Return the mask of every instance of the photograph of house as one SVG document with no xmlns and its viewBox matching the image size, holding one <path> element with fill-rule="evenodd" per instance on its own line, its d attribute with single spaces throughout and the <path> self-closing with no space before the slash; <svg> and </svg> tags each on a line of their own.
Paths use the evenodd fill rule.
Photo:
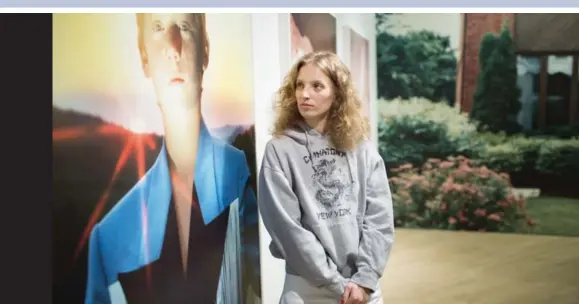
<svg viewBox="0 0 579 304">
<path fill-rule="evenodd" d="M 578 99 L 579 14 L 395 14 L 376 14 L 376 33 L 379 151 L 386 164 L 393 201 L 397 237 L 387 269 L 381 283 L 387 303 L 577 303 L 579 296 L 578 280 L 579 254 L 579 125 Z"/>
</svg>

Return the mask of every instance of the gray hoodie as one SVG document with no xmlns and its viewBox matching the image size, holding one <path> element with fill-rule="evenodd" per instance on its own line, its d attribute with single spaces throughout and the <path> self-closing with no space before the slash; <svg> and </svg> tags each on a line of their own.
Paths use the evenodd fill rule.
<svg viewBox="0 0 579 304">
<path fill-rule="evenodd" d="M 286 273 L 300 276 L 315 286 L 327 288 L 339 297 L 343 294 L 345 285 L 350 281 L 372 290 L 376 290 L 392 247 L 394 232 L 392 201 L 384 164 L 375 147 L 368 141 L 363 142 L 354 152 L 343 152 L 331 147 L 328 137 L 301 123 L 294 128 L 286 130 L 285 135 L 270 140 L 266 147 L 258 182 L 258 203 L 264 225 L 272 238 L 270 249 L 272 256 L 286 260 Z"/>
</svg>

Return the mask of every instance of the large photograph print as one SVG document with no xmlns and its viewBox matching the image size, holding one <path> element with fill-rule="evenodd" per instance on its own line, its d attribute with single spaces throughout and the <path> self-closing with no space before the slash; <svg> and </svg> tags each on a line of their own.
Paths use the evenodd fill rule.
<svg viewBox="0 0 579 304">
<path fill-rule="evenodd" d="M 329 51 L 335 53 L 337 48 L 336 39 L 336 20 L 333 15 L 326 13 L 291 13 L 290 16 L 291 55 L 292 63 L 296 61 L 304 55 L 311 52 L 320 51 Z"/>
<path fill-rule="evenodd" d="M 466 14 L 377 14 L 377 69 L 379 121 L 379 150 L 387 165 L 399 238 L 400 255 L 410 263 L 390 263 L 388 271 L 408 273 L 409 264 L 421 271 L 421 281 L 411 286 L 400 278 L 388 281 L 385 293 L 387 301 L 406 303 L 454 303 L 466 300 L 470 303 L 548 303 L 555 294 L 557 303 L 576 303 L 579 295 L 577 287 L 579 263 L 579 134 L 579 43 L 574 34 L 579 31 L 579 14 L 470 13 Z"/>
<path fill-rule="evenodd" d="M 220 303 L 260 303 L 259 245 L 256 200 L 251 23 L 251 14 L 55 14 L 53 20 L 53 301 L 57 303 Z"/>
<path fill-rule="evenodd" d="M 377 38 L 380 122 L 380 146 L 389 168 L 397 212 L 397 224 L 401 227 L 566 236 L 579 236 L 579 193 L 576 186 L 579 149 L 579 80 L 579 44 L 555 34 L 555 29 L 579 26 L 579 17 L 571 14 L 383 14 Z M 553 44 L 534 39 L 533 31 L 547 31 L 543 24 L 550 29 L 553 36 L 545 35 Z M 547 55 L 532 54 L 541 51 Z"/>
</svg>

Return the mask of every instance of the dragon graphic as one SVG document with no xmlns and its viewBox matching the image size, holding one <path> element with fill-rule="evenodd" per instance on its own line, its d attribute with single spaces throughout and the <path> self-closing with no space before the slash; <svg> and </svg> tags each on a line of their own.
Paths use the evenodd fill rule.
<svg viewBox="0 0 579 304">
<path fill-rule="evenodd" d="M 340 178 L 342 174 L 336 165 L 336 159 L 330 160 L 322 159 L 319 163 L 314 166 L 314 173 L 312 178 L 317 189 L 315 195 L 316 200 L 326 208 L 332 208 L 340 206 L 343 203 L 341 198 L 345 192 L 347 185 Z"/>
</svg>

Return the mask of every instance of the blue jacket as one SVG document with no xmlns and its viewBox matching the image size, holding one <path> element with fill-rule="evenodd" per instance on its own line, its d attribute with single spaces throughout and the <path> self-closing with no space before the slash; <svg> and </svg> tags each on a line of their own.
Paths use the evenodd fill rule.
<svg viewBox="0 0 579 304">
<path fill-rule="evenodd" d="M 159 259 L 161 253 L 169 206 L 172 196 L 172 192 L 165 143 L 153 165 L 137 183 L 109 212 L 92 230 L 89 241 L 88 274 L 85 304 L 125 303 L 124 296 L 119 292 L 109 292 L 109 288 L 117 282 L 119 273 L 130 272 L 143 267 Z M 231 211 L 226 240 L 224 263 L 234 263 L 227 269 L 237 269 L 236 273 L 222 272 L 219 284 L 220 289 L 225 288 L 229 289 L 224 300 L 220 295 L 224 292 L 216 292 L 216 303 L 231 303 L 239 301 L 236 297 L 240 294 L 240 262 L 241 258 L 240 229 L 243 222 L 243 213 L 249 209 L 256 215 L 247 217 L 253 225 L 257 220 L 257 215 L 255 195 L 246 185 L 250 172 L 243 152 L 226 143 L 212 137 L 204 124 L 202 124 L 197 155 L 197 164 L 195 170 L 195 181 L 199 203 L 204 223 L 208 224 L 230 206 Z"/>
</svg>

